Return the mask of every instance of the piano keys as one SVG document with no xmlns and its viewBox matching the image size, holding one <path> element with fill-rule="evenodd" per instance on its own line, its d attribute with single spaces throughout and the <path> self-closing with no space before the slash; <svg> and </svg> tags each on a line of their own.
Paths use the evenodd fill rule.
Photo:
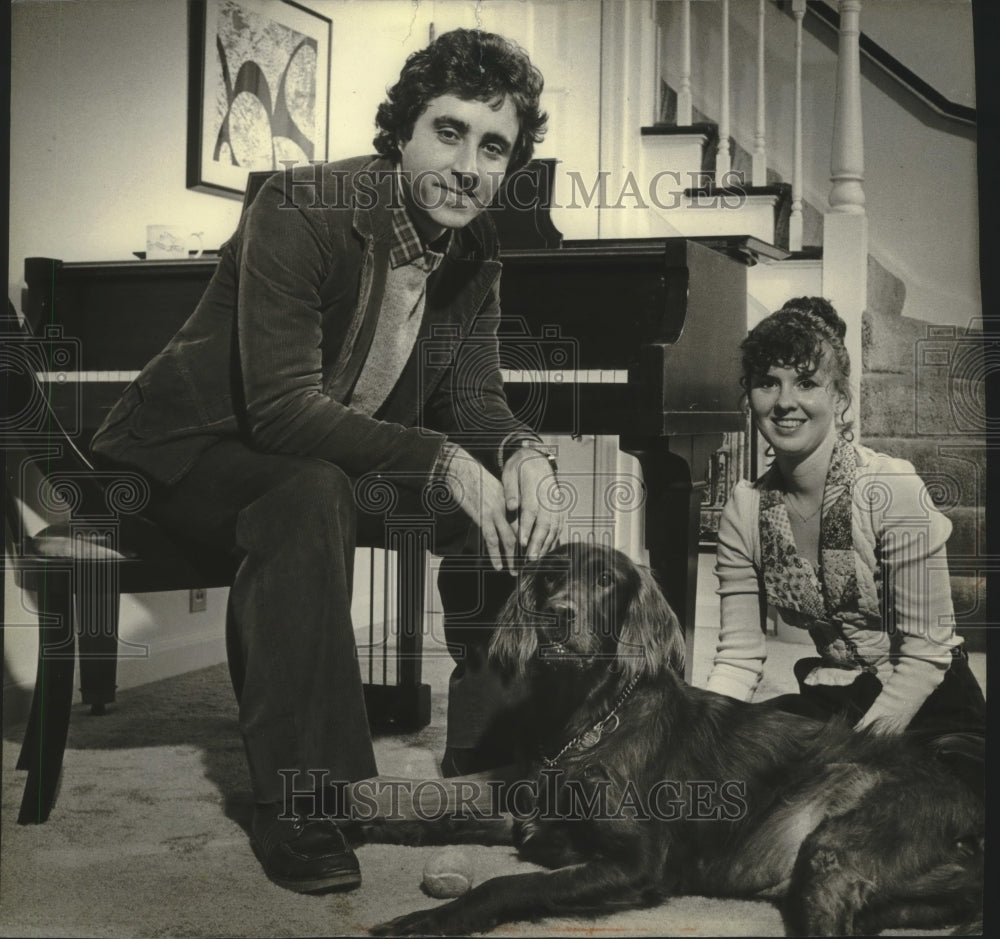
<svg viewBox="0 0 1000 939">
<path fill-rule="evenodd" d="M 511 369 L 501 369 L 501 375 L 505 385 L 532 384 L 627 384 L 629 380 L 627 370 L 583 369 L 579 370 L 567 369 L 537 370 Z M 65 382 L 127 384 L 139 376 L 139 370 L 75 371 L 54 371 L 44 370 L 37 373 L 39 380 L 46 383 L 61 383 Z"/>
</svg>

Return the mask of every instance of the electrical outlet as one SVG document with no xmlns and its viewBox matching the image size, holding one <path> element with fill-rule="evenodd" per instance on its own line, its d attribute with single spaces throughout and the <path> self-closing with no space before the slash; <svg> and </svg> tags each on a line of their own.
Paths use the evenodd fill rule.
<svg viewBox="0 0 1000 939">
<path fill-rule="evenodd" d="M 189 611 L 192 613 L 205 611 L 207 607 L 207 594 L 205 588 L 199 589 L 191 589 L 189 592 Z"/>
</svg>

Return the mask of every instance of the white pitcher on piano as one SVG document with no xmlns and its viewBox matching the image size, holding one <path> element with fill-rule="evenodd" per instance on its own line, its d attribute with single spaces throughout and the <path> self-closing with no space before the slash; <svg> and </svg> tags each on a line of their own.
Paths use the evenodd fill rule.
<svg viewBox="0 0 1000 939">
<path fill-rule="evenodd" d="M 200 257 L 203 251 L 202 232 L 186 232 L 186 226 L 165 224 L 152 224 L 146 226 L 146 258 L 158 260 L 175 259 L 188 259 L 190 251 L 194 251 L 193 257 Z M 196 240 L 197 244 L 195 248 L 188 248 L 192 240 Z"/>
</svg>

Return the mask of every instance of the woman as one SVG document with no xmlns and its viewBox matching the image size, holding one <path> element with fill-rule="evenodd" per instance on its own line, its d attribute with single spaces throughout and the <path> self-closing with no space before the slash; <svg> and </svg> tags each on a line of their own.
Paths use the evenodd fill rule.
<svg viewBox="0 0 1000 939">
<path fill-rule="evenodd" d="M 819 718 L 841 713 L 859 728 L 874 725 L 886 732 L 921 730 L 929 737 L 966 731 L 984 732 L 985 702 L 954 626 L 945 546 L 952 524 L 936 509 L 912 464 L 854 444 L 845 415 L 850 406 L 850 361 L 843 342 L 846 326 L 829 302 L 820 298 L 792 299 L 753 329 L 742 344 L 742 383 L 755 424 L 774 452 L 773 466 L 754 484 L 743 481 L 736 485 L 720 522 L 716 572 L 720 583 L 722 629 L 707 688 L 748 701 L 761 679 L 765 657 L 764 610 L 769 608 L 788 625 L 809 630 L 819 656 L 799 660 L 794 669 L 801 693 L 774 699 L 773 706 Z"/>
</svg>

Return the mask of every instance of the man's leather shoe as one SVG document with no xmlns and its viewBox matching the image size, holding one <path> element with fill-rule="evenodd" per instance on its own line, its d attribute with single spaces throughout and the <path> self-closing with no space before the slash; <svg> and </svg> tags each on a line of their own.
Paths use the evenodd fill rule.
<svg viewBox="0 0 1000 939">
<path fill-rule="evenodd" d="M 335 823 L 327 818 L 279 817 L 278 806 L 257 806 L 253 814 L 251 844 L 268 877 L 279 886 L 301 893 L 323 893 L 357 888 L 361 883 L 360 867 L 354 852 Z"/>
<path fill-rule="evenodd" d="M 462 748 L 447 746 L 441 761 L 441 776 L 447 778 L 476 774 L 514 763 L 514 757 L 511 753 L 504 751 L 497 747 L 491 748 Z"/>
</svg>

